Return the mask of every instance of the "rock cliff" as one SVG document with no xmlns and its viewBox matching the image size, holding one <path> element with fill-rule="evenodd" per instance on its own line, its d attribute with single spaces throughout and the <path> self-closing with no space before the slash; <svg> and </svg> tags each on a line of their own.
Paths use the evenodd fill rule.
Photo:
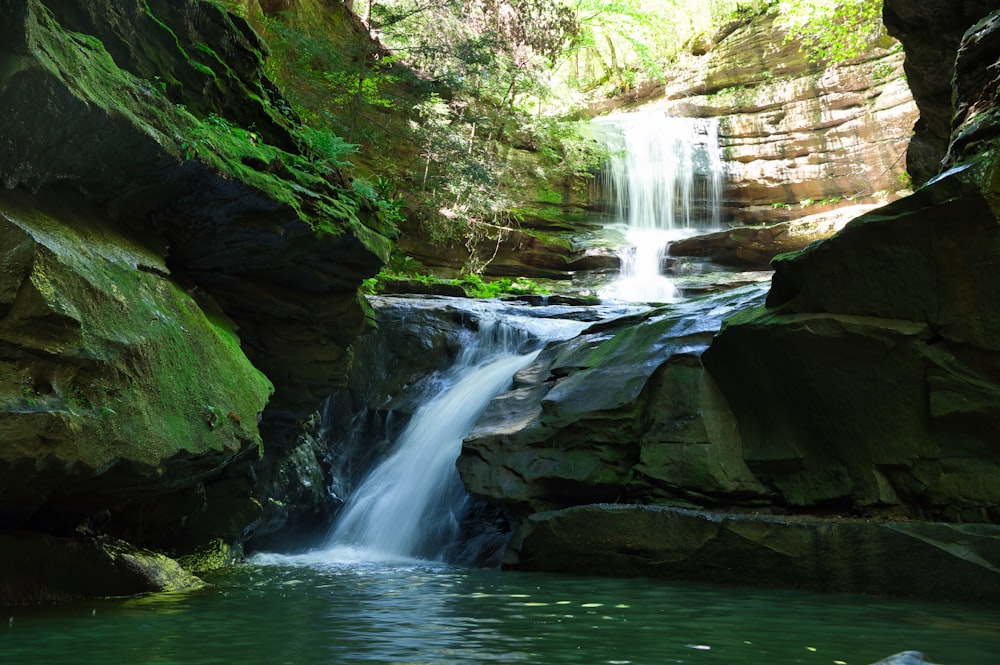
<svg viewBox="0 0 1000 665">
<path fill-rule="evenodd" d="M 263 73 L 264 45 L 244 21 L 209 2 L 116 0 L 76 3 L 12 0 L 0 4 L 0 216 L 4 270 L 0 278 L 0 439 L 0 529 L 28 529 L 57 536 L 100 532 L 182 554 L 215 541 L 238 544 L 257 528 L 274 528 L 282 521 L 256 473 L 280 467 L 303 421 L 347 373 L 350 344 L 366 319 L 355 292 L 388 253 L 391 233 L 343 178 L 311 151 L 296 118 Z"/>
<path fill-rule="evenodd" d="M 722 27 L 697 54 L 685 54 L 664 83 L 643 87 L 635 95 L 643 110 L 661 110 L 669 115 L 719 118 L 719 135 L 726 170 L 724 190 L 724 219 L 731 223 L 773 223 L 852 203 L 870 203 L 894 197 L 908 187 L 905 154 L 917 113 L 903 70 L 904 56 L 899 44 L 888 38 L 860 58 L 830 65 L 810 59 L 797 40 L 786 40 L 784 31 L 775 25 L 775 15 L 767 11 Z"/>
<path fill-rule="evenodd" d="M 998 313 L 991 294 L 998 290 L 998 167 L 995 126 L 997 21 L 994 13 L 966 31 L 955 67 L 956 118 L 945 170 L 914 194 L 855 219 L 834 237 L 774 261 L 775 275 L 765 300 L 729 317 L 709 344 L 704 330 L 693 340 L 680 319 L 655 321 L 662 313 L 620 329 L 594 330 L 539 357 L 539 365 L 520 374 L 517 390 L 500 397 L 468 440 L 459 465 L 472 491 L 500 504 L 521 521 L 505 563 L 516 568 L 667 576 L 889 594 L 997 598 L 1000 563 L 1000 463 L 995 444 L 1000 368 Z M 583 387 L 596 381 L 616 388 L 595 394 Z M 633 338 L 641 349 L 620 353 Z"/>
</svg>

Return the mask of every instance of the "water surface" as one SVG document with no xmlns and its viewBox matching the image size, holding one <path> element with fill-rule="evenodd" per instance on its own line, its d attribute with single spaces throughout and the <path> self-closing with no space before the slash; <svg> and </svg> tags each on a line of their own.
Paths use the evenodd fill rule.
<svg viewBox="0 0 1000 665">
<path fill-rule="evenodd" d="M 330 560 L 329 552 L 315 557 L 271 558 L 262 563 L 242 565 L 212 579 L 214 586 L 194 592 L 81 603 L 58 609 L 14 610 L 0 628 L 0 664 L 38 664 L 279 665 L 416 664 L 659 665 L 671 663 L 746 665 L 833 664 L 864 665 L 901 650 L 918 649 L 944 665 L 993 665 L 1000 650 L 1000 609 L 986 606 L 885 600 L 860 596 L 753 590 L 647 580 L 600 579 L 458 568 L 421 562 L 388 564 Z"/>
</svg>

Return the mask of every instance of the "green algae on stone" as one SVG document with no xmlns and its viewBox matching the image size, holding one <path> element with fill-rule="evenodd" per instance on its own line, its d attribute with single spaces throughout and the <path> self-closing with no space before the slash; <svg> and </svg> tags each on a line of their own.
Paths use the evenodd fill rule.
<svg viewBox="0 0 1000 665">
<path fill-rule="evenodd" d="M 3 198 L 0 221 L 8 237 L 20 237 L 19 263 L 8 267 L 23 278 L 23 286 L 0 303 L 0 343 L 7 368 L 18 367 L 17 381 L 0 386 L 0 426 L 5 444 L 0 451 L 0 513 L 31 511 L 22 498 L 27 491 L 41 503 L 87 491 L 87 500 L 62 507 L 68 519 L 86 520 L 101 495 L 112 497 L 133 484 L 148 493 L 191 486 L 242 454 L 258 455 L 261 441 L 255 424 L 272 390 L 270 382 L 246 360 L 233 330 L 221 319 L 209 320 L 192 297 L 171 280 L 161 259 L 133 240 L 92 223 L 93 211 L 59 209 L 39 211 L 12 197 Z M 37 476 L 24 479 L 17 470 L 32 459 Z M 35 402 L 29 410 L 21 405 L 27 391 Z M 44 453 L 40 458 L 39 437 L 44 439 Z"/>
</svg>

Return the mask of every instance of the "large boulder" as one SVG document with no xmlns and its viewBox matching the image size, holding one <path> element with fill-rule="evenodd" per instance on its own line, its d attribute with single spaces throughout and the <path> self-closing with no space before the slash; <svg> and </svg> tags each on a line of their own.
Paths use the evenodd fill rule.
<svg viewBox="0 0 1000 665">
<path fill-rule="evenodd" d="M 764 288 L 756 285 L 592 326 L 572 340 L 548 345 L 531 365 L 514 375 L 514 389 L 494 399 L 465 440 L 457 466 L 469 492 L 501 506 L 520 519 L 534 512 L 591 502 L 704 499 L 707 495 L 753 506 L 762 502 L 768 490 L 751 475 L 742 460 L 739 440 L 726 403 L 703 371 L 699 358 L 726 315 L 759 300 Z"/>
<path fill-rule="evenodd" d="M 67 534 L 82 525 L 157 546 L 216 537 L 236 538 L 259 514 L 246 473 L 260 455 L 261 440 L 255 424 L 271 393 L 271 384 L 243 355 L 232 322 L 216 312 L 208 315 L 193 297 L 171 280 L 164 261 L 139 241 L 102 227 L 100 214 L 77 201 L 41 207 L 35 198 L 8 194 L 0 197 L 0 255 L 5 269 L 0 274 L 0 405 L 0 524 Z M 235 495 L 226 488 L 225 469 L 243 466 L 244 476 Z"/>
<path fill-rule="evenodd" d="M 995 97 L 995 86 L 984 86 L 958 99 L 968 121 L 958 128 L 953 154 L 966 159 L 911 196 L 855 220 L 833 238 L 774 261 L 775 275 L 765 306 L 745 312 L 728 323 L 703 358 L 739 420 L 748 465 L 780 491 L 790 504 L 800 506 L 837 505 L 845 511 L 896 505 L 912 516 L 953 521 L 1000 522 L 1000 452 L 992 442 L 999 421 L 1000 315 L 994 301 L 1000 285 L 1000 206 L 1000 164 L 983 122 Z M 969 33 L 962 57 L 983 64 L 985 55 L 996 62 L 995 23 L 988 20 Z"/>
</svg>

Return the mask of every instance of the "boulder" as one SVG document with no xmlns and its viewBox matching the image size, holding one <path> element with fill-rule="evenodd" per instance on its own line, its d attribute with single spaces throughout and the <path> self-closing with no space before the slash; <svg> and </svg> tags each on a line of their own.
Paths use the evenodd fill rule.
<svg viewBox="0 0 1000 665">
<path fill-rule="evenodd" d="M 730 319 L 702 358 L 739 420 L 746 463 L 795 507 L 836 505 L 848 514 L 871 507 L 900 507 L 913 517 L 986 523 L 1000 519 L 1000 454 L 990 442 L 998 421 L 1000 317 L 992 303 L 999 286 L 1000 229 L 983 187 L 994 181 L 996 165 L 987 162 L 951 172 L 913 195 L 853 221 L 835 237 L 774 261 L 775 273 L 765 306 Z"/>
<path fill-rule="evenodd" d="M 339 172 L 312 153 L 305 131 L 264 71 L 265 45 L 245 21 L 210 2 L 153 0 L 100 0 L 86 3 L 16 0 L 0 4 L 0 250 L 5 256 L 0 281 L 0 440 L 0 528 L 29 529 L 61 536 L 85 529 L 184 555 L 220 539 L 236 547 L 257 529 L 279 529 L 289 513 L 274 506 L 313 508 L 319 489 L 298 481 L 309 475 L 298 440 L 301 425 L 345 378 L 352 358 L 348 348 L 366 323 L 356 289 L 388 257 L 393 231 Z M 304 469 L 298 475 L 272 469 Z"/>
<path fill-rule="evenodd" d="M 893 655 L 879 661 L 872 665 L 932 665 L 929 661 L 925 660 L 924 654 L 917 651 L 905 651 Z"/>
<path fill-rule="evenodd" d="M 839 208 L 831 211 L 812 214 L 792 221 L 757 227 L 737 227 L 722 231 L 680 239 L 669 244 L 669 255 L 679 257 L 698 257 L 716 264 L 740 268 L 746 270 L 769 270 L 771 260 L 777 255 L 803 249 L 811 243 L 829 237 L 841 229 L 849 221 L 876 206 L 872 205 L 862 206 L 858 205 Z"/>
<path fill-rule="evenodd" d="M 515 534 L 503 564 L 508 569 L 599 575 L 636 576 L 703 581 L 724 584 L 803 588 L 817 591 L 991 601 L 1000 600 L 1000 526 L 909 522 L 874 522 L 865 520 L 781 517 L 771 515 L 706 512 L 671 507 L 603 504 L 579 506 L 531 515 Z"/>
<path fill-rule="evenodd" d="M 738 439 L 727 407 L 702 369 L 699 357 L 725 316 L 759 299 L 764 288 L 752 285 L 592 326 L 571 340 L 548 345 L 531 365 L 514 375 L 514 389 L 493 400 L 464 442 L 457 469 L 470 493 L 498 504 L 517 517 L 564 506 L 604 501 L 725 497 L 734 502 L 760 503 L 768 490 L 752 477 L 742 462 Z"/>
<path fill-rule="evenodd" d="M 88 535 L 77 535 L 73 537 L 57 537 L 26 531 L 0 532 L 0 607 L 59 603 L 97 596 L 133 596 L 141 593 L 195 589 L 205 585 L 200 579 L 188 573 L 175 561 L 159 553 L 137 547 L 113 538 Z"/>
<path fill-rule="evenodd" d="M 260 455 L 261 440 L 256 424 L 271 392 L 271 384 L 242 354 L 233 323 L 217 312 L 207 314 L 194 297 L 173 282 L 163 259 L 134 238 L 101 227 L 102 214 L 73 199 L 43 207 L 33 196 L 0 195 L 0 247 L 4 268 L 0 276 L 0 433 L 0 524 L 64 533 L 84 524 L 147 544 L 196 542 L 207 534 L 236 539 L 260 512 L 251 496 L 249 479 L 244 476 L 233 496 L 224 473 L 227 468 L 249 467 Z"/>
</svg>

